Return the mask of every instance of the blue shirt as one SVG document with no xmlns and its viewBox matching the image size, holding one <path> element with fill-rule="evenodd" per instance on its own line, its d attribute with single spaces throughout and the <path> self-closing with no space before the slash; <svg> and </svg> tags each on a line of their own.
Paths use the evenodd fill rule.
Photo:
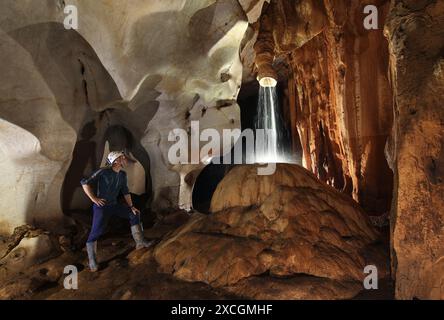
<svg viewBox="0 0 444 320">
<path fill-rule="evenodd" d="M 82 185 L 94 185 L 98 188 L 96 194 L 98 198 L 105 199 L 106 201 L 106 205 L 112 205 L 117 203 L 117 197 L 121 194 L 125 195 L 129 194 L 129 190 L 127 184 L 127 176 L 126 172 L 122 171 L 116 172 L 111 168 L 102 168 L 93 173 L 89 178 L 82 179 L 81 182 Z"/>
</svg>

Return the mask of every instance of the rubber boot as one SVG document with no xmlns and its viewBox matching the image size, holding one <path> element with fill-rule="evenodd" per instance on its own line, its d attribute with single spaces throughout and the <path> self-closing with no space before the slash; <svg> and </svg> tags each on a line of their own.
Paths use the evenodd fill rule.
<svg viewBox="0 0 444 320">
<path fill-rule="evenodd" d="M 146 241 L 143 234 L 142 229 L 140 225 L 133 225 L 132 227 L 131 225 L 131 230 L 133 238 L 136 244 L 136 249 L 147 248 L 151 246 L 154 242 L 155 241 Z"/>
<path fill-rule="evenodd" d="M 95 242 L 87 242 L 86 244 L 87 254 L 88 252 L 89 267 L 91 272 L 97 272 L 98 270 L 98 266 L 96 258 L 97 252 L 97 241 L 93 241 Z"/>
</svg>

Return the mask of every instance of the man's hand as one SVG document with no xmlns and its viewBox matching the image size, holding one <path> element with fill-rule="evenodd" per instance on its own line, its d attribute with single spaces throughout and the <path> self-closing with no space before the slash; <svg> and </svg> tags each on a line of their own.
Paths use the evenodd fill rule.
<svg viewBox="0 0 444 320">
<path fill-rule="evenodd" d="M 106 200 L 104 199 L 99 198 L 95 197 L 91 199 L 97 206 L 101 207 L 105 205 L 106 204 Z"/>
<path fill-rule="evenodd" d="M 130 207 L 133 214 L 136 215 L 140 214 L 140 212 L 133 204 L 132 199 L 130 194 L 125 194 L 127 195 L 124 195 L 125 200 L 128 206 Z"/>
<path fill-rule="evenodd" d="M 82 185 L 82 187 L 87 196 L 90 198 L 93 203 L 100 207 L 104 206 L 106 203 L 106 201 L 107 200 L 96 197 L 96 196 L 93 191 L 91 186 L 86 184 L 84 185 Z"/>
<path fill-rule="evenodd" d="M 134 215 L 136 215 L 140 214 L 140 209 L 139 211 L 136 207 L 132 206 L 131 209 Z"/>
</svg>

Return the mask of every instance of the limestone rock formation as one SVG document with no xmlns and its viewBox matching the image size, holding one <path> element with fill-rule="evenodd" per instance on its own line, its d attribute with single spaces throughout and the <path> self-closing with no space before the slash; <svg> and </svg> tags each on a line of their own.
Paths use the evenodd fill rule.
<svg viewBox="0 0 444 320">
<path fill-rule="evenodd" d="M 289 67 L 286 106 L 291 119 L 294 137 L 300 138 L 303 151 L 303 165 L 324 181 L 354 198 L 371 214 L 386 216 L 391 207 L 392 263 L 393 276 L 397 284 L 397 298 L 443 298 L 442 233 L 443 219 L 441 213 L 443 195 L 442 184 L 443 114 L 440 100 L 443 94 L 442 60 L 443 34 L 443 1 L 323 1 L 323 13 L 327 19 L 320 33 L 313 37 L 296 30 L 303 30 L 303 19 L 296 19 L 285 10 L 277 13 L 276 8 L 288 8 L 292 2 L 301 17 L 304 13 L 295 3 L 313 3 L 309 1 L 294 1 L 276 0 L 273 10 L 265 11 L 261 19 L 262 24 L 256 45 L 259 69 L 270 68 L 278 59 L 286 61 Z M 364 9 L 367 5 L 377 6 L 377 30 L 366 30 L 363 23 L 366 16 Z M 289 46 L 285 46 L 285 39 L 294 39 Z M 310 40 L 302 43 L 299 39 Z M 293 34 L 287 37 L 285 32 Z"/>
<path fill-rule="evenodd" d="M 201 129 L 240 128 L 239 109 L 236 100 L 242 78 L 242 66 L 239 55 L 241 43 L 248 24 L 245 11 L 252 19 L 260 13 L 261 2 L 243 1 L 246 12 L 237 0 L 212 0 L 118 1 L 58 0 L 23 2 L 12 0 L 4 0 L 0 5 L 0 57 L 4 62 L 0 67 L 2 78 L 0 86 L 0 156 L 1 160 L 0 171 L 6 178 L 0 186 L 0 232 L 8 234 L 17 226 L 27 223 L 37 224 L 53 230 L 62 227 L 61 189 L 68 186 L 70 195 L 78 185 L 79 175 L 91 173 L 92 168 L 99 166 L 106 142 L 111 143 L 108 128 L 123 127 L 132 139 L 125 146 L 145 168 L 153 208 L 157 210 L 177 208 L 179 203 L 191 204 L 191 199 L 179 199 L 179 195 L 191 196 L 180 189 L 190 187 L 181 183 L 181 177 L 204 166 L 171 166 L 166 155 L 173 142 L 168 140 L 169 133 L 174 127 L 190 131 L 190 121 L 199 119 Z M 76 5 L 78 16 L 78 29 L 65 29 L 66 7 Z M 76 196 L 74 200 L 68 198 L 68 209 L 82 208 L 90 203 Z M 96 133 L 83 137 L 82 130 L 92 122 L 96 128 Z M 63 181 L 71 162 L 80 168 L 70 168 L 69 181 Z M 89 155 L 72 159 L 86 149 Z M 69 207 L 71 203 L 76 203 L 79 207 Z M 113 143 L 117 149 L 123 146 Z"/>
<path fill-rule="evenodd" d="M 72 243 L 65 248 L 61 254 L 48 260 L 43 258 L 37 263 L 24 269 L 12 269 L 6 275 L 2 259 L 0 263 L 0 300 L 21 300 L 25 299 L 42 300 L 79 300 L 92 299 L 115 300 L 196 299 L 232 299 L 236 297 L 201 283 L 192 283 L 181 281 L 169 275 L 159 274 L 156 270 L 156 263 L 152 257 L 152 248 L 145 250 L 134 250 L 134 243 L 129 234 L 125 235 L 116 234 L 112 237 L 100 242 L 99 247 L 98 262 L 103 266 L 103 270 L 97 273 L 92 273 L 88 270 L 85 250 L 72 250 Z M 0 257 L 8 250 L 18 250 L 17 244 L 21 241 L 31 239 L 38 239 L 42 236 L 54 236 L 53 234 L 47 235 L 27 226 L 16 229 L 14 234 L 3 242 L 0 237 Z M 145 233 L 149 239 L 156 239 L 165 233 L 170 232 L 187 219 L 189 214 L 177 212 L 168 217 L 168 221 L 164 221 Z M 65 290 L 66 273 L 64 271 L 66 266 L 75 266 L 78 271 L 78 290 Z M 69 243 L 69 236 L 59 240 L 61 245 Z M 17 262 L 24 255 L 17 255 Z M 77 242 L 79 235 L 71 239 Z M 19 266 L 18 262 L 13 267 Z M 40 254 L 45 250 L 39 250 Z"/>
<path fill-rule="evenodd" d="M 252 24 L 256 22 L 260 17 L 262 13 L 264 4 L 266 3 L 270 3 L 271 0 L 238 0 L 243 9 L 247 16 L 248 20 L 249 23 Z"/>
<path fill-rule="evenodd" d="M 392 125 L 392 96 L 388 76 L 388 45 L 383 35 L 382 29 L 388 9 L 389 1 L 301 1 L 291 5 L 291 1 L 280 0 L 262 16 L 261 29 L 255 46 L 259 59 L 259 72 L 263 63 L 271 67 L 274 57 L 284 56 L 289 68 L 288 77 L 287 106 L 292 125 L 294 139 L 300 139 L 303 150 L 303 165 L 324 181 L 349 194 L 370 212 L 374 214 L 381 214 L 389 211 L 392 191 L 392 174 L 385 159 L 384 150 Z M 364 30 L 363 22 L 366 16 L 363 9 L 368 4 L 378 5 L 378 30 Z M 290 14 L 294 10 L 297 14 Z"/>
<path fill-rule="evenodd" d="M 373 228 L 365 214 L 354 201 L 330 187 L 318 181 L 315 176 L 299 166 L 279 164 L 276 173 L 270 176 L 258 176 L 256 166 L 238 166 L 231 170 L 219 185 L 213 197 L 210 216 L 198 215 L 161 242 L 155 249 L 154 256 L 163 272 L 171 273 L 179 279 L 204 282 L 250 298 L 302 298 L 317 299 L 352 298 L 362 289 L 363 271 L 365 266 L 372 264 L 378 267 L 380 277 L 384 277 L 387 271 L 386 257 L 377 249 L 378 234 Z M 282 282 L 282 278 L 292 280 Z"/>
<path fill-rule="evenodd" d="M 388 78 L 388 45 L 381 31 L 388 8 L 388 2 L 381 2 L 379 9 L 379 30 L 366 30 L 363 26 L 365 1 L 354 1 L 350 4 L 347 16 L 341 16 L 341 12 L 346 12 L 345 8 L 334 7 L 326 1 L 329 23 L 323 34 L 299 50 L 293 52 L 291 64 L 295 72 L 294 78 L 290 80 L 289 86 L 293 92 L 299 89 L 298 100 L 293 102 L 296 109 L 296 118 L 303 143 L 305 164 L 323 180 L 350 194 L 369 212 L 380 214 L 388 211 L 390 207 L 392 188 L 392 174 L 385 159 L 384 148 L 392 127 L 392 95 Z M 319 58 L 313 60 L 313 54 Z"/>
<path fill-rule="evenodd" d="M 260 21 L 260 27 L 258 37 L 254 47 L 256 54 L 256 64 L 258 71 L 258 78 L 269 77 L 277 78 L 276 71 L 272 68 L 275 56 L 284 53 L 289 52 L 300 47 L 323 30 L 326 23 L 326 17 L 323 5 L 323 1 L 317 0 L 298 1 L 279 0 L 272 1 L 270 5 L 266 7 Z"/>
<path fill-rule="evenodd" d="M 42 263 L 60 254 L 61 252 L 58 241 L 50 233 L 25 225 L 15 229 L 14 233 L 9 237 L 3 241 L 0 241 L 0 279 L 1 281 L 19 273 L 36 264 Z"/>
<path fill-rule="evenodd" d="M 444 133 L 444 111 L 442 99 L 444 95 L 444 1 L 393 1 L 385 30 L 390 46 L 390 68 L 395 100 L 394 126 L 390 144 L 387 149 L 387 155 L 395 175 L 395 188 L 392 212 L 392 260 L 396 286 L 396 297 L 400 299 L 444 299 Z"/>
<path fill-rule="evenodd" d="M 90 298 L 178 297 L 173 286 L 196 289 L 199 296 L 219 297 L 230 291 L 235 297 L 306 299 L 352 298 L 361 290 L 365 265 L 376 264 L 381 278 L 388 276 L 387 257 L 368 215 L 382 227 L 390 216 L 391 275 L 396 282 L 396 299 L 444 299 L 444 107 L 444 1 L 430 0 L 107 0 L 61 0 L 29 1 L 1 0 L 0 11 L 0 221 L 0 298 L 29 297 L 33 292 L 61 284 L 63 267 L 72 262 L 79 266 L 83 280 L 99 279 L 100 286 L 91 291 Z M 237 166 L 228 173 L 213 195 L 210 215 L 190 214 L 193 187 L 205 164 L 171 164 L 167 154 L 173 144 L 172 129 L 183 129 L 187 138 L 209 128 L 218 130 L 241 128 L 238 93 L 242 85 L 249 105 L 257 98 L 257 77 L 276 76 L 285 122 L 291 126 L 294 143 L 300 143 L 304 168 L 281 164 L 273 176 L 257 176 L 255 166 Z M 82 250 L 90 223 L 84 220 L 74 236 L 69 229 L 75 228 L 76 210 L 89 209 L 91 204 L 78 182 L 101 164 L 108 151 L 124 149 L 136 159 L 128 168 L 129 183 L 146 210 L 168 224 L 154 231 L 157 239 L 164 238 L 153 252 L 163 274 L 160 278 L 150 252 L 129 255 L 133 245 L 126 239 L 108 239 L 103 262 L 108 267 L 101 276 L 87 274 Z M 378 8 L 377 29 L 364 28 L 367 4 Z M 68 29 L 64 26 L 68 6 L 75 6 L 78 14 L 78 29 Z M 136 289 L 139 282 L 148 283 L 147 277 L 155 278 L 159 294 Z M 235 141 L 224 140 L 220 148 L 201 158 L 219 157 L 224 150 L 230 150 Z M 81 293 L 41 292 L 40 297 L 80 297 Z M 173 285 L 166 295 L 162 292 L 162 279 Z M 199 121 L 199 130 L 191 126 L 191 121 Z M 71 219 L 62 214 L 70 211 Z"/>
</svg>

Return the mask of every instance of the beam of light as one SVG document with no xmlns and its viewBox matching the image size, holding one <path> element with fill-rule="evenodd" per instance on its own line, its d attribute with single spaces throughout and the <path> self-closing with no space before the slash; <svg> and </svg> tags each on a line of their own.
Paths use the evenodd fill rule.
<svg viewBox="0 0 444 320">
<path fill-rule="evenodd" d="M 271 145 L 268 145 L 268 151 L 273 158 L 278 159 L 278 149 L 277 151 L 278 143 L 278 136 L 277 132 L 278 128 L 276 122 L 276 101 L 277 103 L 276 95 L 276 91 L 275 87 L 265 87 L 266 95 L 266 107 L 268 104 L 269 110 L 269 128 L 273 130 L 270 132 L 271 136 L 268 141 Z"/>
<path fill-rule="evenodd" d="M 291 150 L 286 150 L 284 131 L 285 130 L 281 112 L 278 101 L 276 86 L 274 83 L 276 80 L 269 78 L 273 80 L 274 82 L 266 80 L 265 86 L 261 84 L 259 90 L 259 94 L 257 116 L 255 123 L 255 129 L 265 129 L 264 150 L 256 150 L 256 163 L 295 163 L 293 155 L 291 154 Z M 263 80 L 268 78 L 263 78 Z"/>
</svg>

